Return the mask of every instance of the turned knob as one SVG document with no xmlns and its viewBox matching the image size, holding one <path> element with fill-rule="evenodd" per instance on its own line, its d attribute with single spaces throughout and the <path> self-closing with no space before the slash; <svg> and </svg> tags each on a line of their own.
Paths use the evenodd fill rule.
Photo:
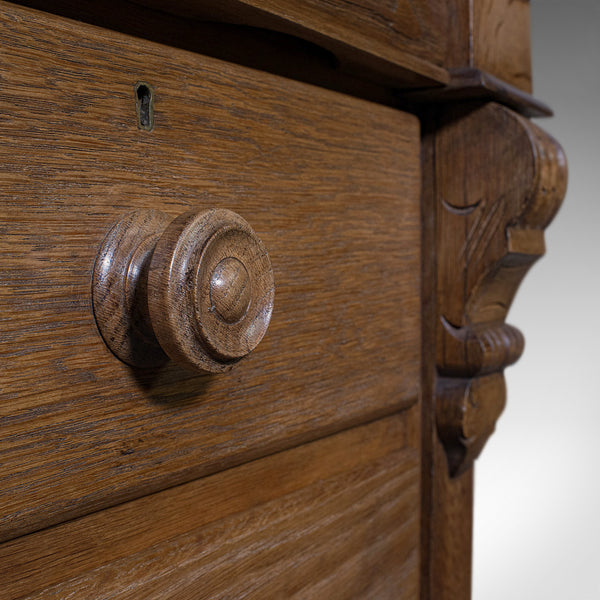
<svg viewBox="0 0 600 600">
<path fill-rule="evenodd" d="M 212 209 L 205 211 L 184 213 L 172 221 L 162 211 L 142 210 L 128 214 L 111 229 L 101 246 L 94 268 L 92 293 L 95 318 L 104 341 L 118 358 L 131 365 L 141 367 L 157 367 L 170 358 L 188 369 L 211 372 L 223 372 L 252 351 L 265 335 L 273 310 L 274 282 L 270 259 L 263 244 L 247 222 L 234 212 L 223 209 Z"/>
</svg>

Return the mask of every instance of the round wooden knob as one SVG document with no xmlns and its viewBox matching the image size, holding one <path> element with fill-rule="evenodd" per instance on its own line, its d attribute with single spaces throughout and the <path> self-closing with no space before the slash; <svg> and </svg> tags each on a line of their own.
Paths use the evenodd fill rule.
<svg viewBox="0 0 600 600">
<path fill-rule="evenodd" d="M 273 310 L 274 284 L 270 260 L 263 244 L 246 221 L 234 212 L 223 209 L 213 209 L 203 212 L 188 212 L 171 221 L 159 211 L 144 210 L 131 213 L 116 224 L 103 242 L 94 267 L 93 300 L 95 317 L 105 342 L 120 359 L 134 366 L 147 367 L 158 366 L 170 358 L 187 368 L 211 372 L 223 372 L 252 351 L 265 335 Z"/>
</svg>

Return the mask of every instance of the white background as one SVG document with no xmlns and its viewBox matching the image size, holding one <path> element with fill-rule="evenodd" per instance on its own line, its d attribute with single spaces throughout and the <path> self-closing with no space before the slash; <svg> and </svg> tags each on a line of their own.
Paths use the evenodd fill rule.
<svg viewBox="0 0 600 600">
<path fill-rule="evenodd" d="M 569 187 L 562 209 L 546 233 L 547 254 L 531 270 L 519 292 L 507 320 L 522 330 L 526 339 L 525 353 L 518 363 L 507 370 L 508 404 L 495 432 L 476 464 L 473 600 L 600 600 L 600 151 L 600 0 L 531 0 L 534 95 L 552 106 L 556 117 L 537 122 L 563 144 L 569 161 Z"/>
</svg>

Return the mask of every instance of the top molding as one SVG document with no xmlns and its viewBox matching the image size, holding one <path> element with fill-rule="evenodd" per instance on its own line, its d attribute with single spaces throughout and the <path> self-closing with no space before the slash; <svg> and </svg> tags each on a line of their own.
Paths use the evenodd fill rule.
<svg viewBox="0 0 600 600">
<path fill-rule="evenodd" d="M 528 0 L 401 0 L 393 3 L 370 0 L 191 0 L 138 0 L 134 3 L 124 3 L 113 0 L 15 0 L 21 4 L 172 46 L 182 48 L 392 105 L 399 102 L 392 90 L 441 89 L 440 101 L 472 97 L 474 78 L 464 81 L 464 72 L 483 74 L 475 83 L 486 97 L 507 105 L 526 116 L 548 114 L 549 110 L 529 110 L 536 103 L 532 97 Z M 425 97 L 414 101 L 430 102 L 430 98 Z M 464 87 L 466 96 L 458 95 Z M 506 88 L 515 91 L 507 95 Z"/>
</svg>

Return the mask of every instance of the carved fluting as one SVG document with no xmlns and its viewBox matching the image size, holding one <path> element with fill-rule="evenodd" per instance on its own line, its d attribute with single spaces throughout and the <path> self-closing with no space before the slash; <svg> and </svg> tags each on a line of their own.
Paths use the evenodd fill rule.
<svg viewBox="0 0 600 600">
<path fill-rule="evenodd" d="M 543 230 L 555 216 L 566 191 L 567 169 L 565 156 L 559 144 L 550 136 L 526 119 L 500 105 L 487 104 L 470 110 L 458 109 L 440 124 L 435 143 L 436 164 L 435 187 L 437 202 L 436 238 L 439 258 L 437 280 L 438 311 L 436 361 L 440 379 L 437 388 L 437 410 L 438 430 L 447 450 L 451 472 L 458 473 L 469 467 L 491 433 L 504 404 L 503 369 L 518 360 L 524 348 L 524 338 L 517 329 L 504 322 L 519 285 L 531 266 L 545 251 Z M 466 434 L 466 423 L 476 406 L 478 427 Z"/>
</svg>

